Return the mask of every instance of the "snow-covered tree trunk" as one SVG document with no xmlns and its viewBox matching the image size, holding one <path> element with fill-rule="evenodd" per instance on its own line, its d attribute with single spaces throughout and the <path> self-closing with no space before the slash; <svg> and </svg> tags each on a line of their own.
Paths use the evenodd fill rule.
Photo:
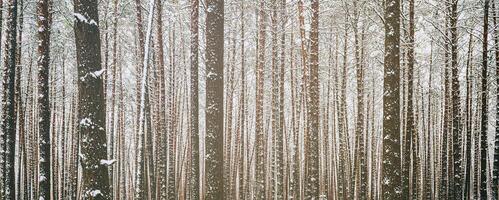
<svg viewBox="0 0 499 200">
<path fill-rule="evenodd" d="M 245 2 L 241 0 L 240 5 L 240 14 L 242 18 L 241 23 L 241 59 L 240 63 L 241 67 L 241 92 L 239 104 L 239 110 L 240 114 L 239 121 L 239 135 L 240 139 L 239 154 L 239 158 L 238 162 L 239 166 L 239 199 L 247 199 L 250 192 L 248 188 L 249 184 L 249 174 L 248 150 L 248 146 L 249 137 L 247 136 L 248 132 L 246 129 L 246 115 L 247 111 L 246 98 L 246 65 L 245 38 Z"/>
<path fill-rule="evenodd" d="M 50 127 L 51 114 L 49 90 L 49 73 L 50 51 L 50 33 L 51 29 L 49 19 L 49 2 L 46 0 L 39 0 L 37 3 L 38 47 L 37 52 L 38 50 L 38 93 L 39 91 L 38 100 L 38 111 L 39 115 L 38 126 L 40 140 L 39 143 L 40 152 L 39 165 L 40 169 L 39 174 L 39 179 L 40 199 L 44 199 L 48 200 L 51 199 L 52 193 L 52 173 L 51 164 L 54 160 L 51 160 L 51 140 L 52 142 Z"/>
<path fill-rule="evenodd" d="M 450 0 L 449 15 L 449 21 L 450 25 L 449 29 L 450 33 L 451 59 L 451 74 L 452 78 L 451 82 L 452 98 L 452 143 L 452 147 L 453 159 L 454 163 L 451 163 L 453 169 L 452 176 L 453 179 L 451 187 L 452 194 L 450 194 L 452 199 L 462 199 L 462 165 L 461 167 L 462 159 L 462 146 L 462 139 L 461 110 L 460 85 L 459 80 L 458 51 L 458 4 L 458 0 Z"/>
<path fill-rule="evenodd" d="M 206 153 L 205 157 L 206 181 L 206 186 L 207 190 L 205 199 L 212 200 L 224 199 L 224 193 L 223 171 L 224 161 L 223 156 L 224 116 L 223 112 L 224 76 L 224 0 L 206 0 L 206 7 L 206 75 L 206 134 L 205 141 Z"/>
<path fill-rule="evenodd" d="M 385 49 L 384 72 L 384 84 L 383 107 L 383 151 L 382 160 L 382 199 L 407 199 L 407 194 L 402 194 L 401 164 L 400 121 L 400 59 L 400 0 L 387 0 L 385 3 L 385 12 L 384 16 L 385 24 Z"/>
<path fill-rule="evenodd" d="M 464 189 L 463 197 L 466 199 L 472 199 L 471 183 L 472 173 L 471 169 L 472 165 L 472 147 L 473 149 L 472 143 L 473 125 L 472 127 L 473 121 L 473 111 L 472 107 L 473 103 L 473 100 L 471 96 L 473 87 L 471 78 L 473 58 L 473 36 L 471 32 L 469 38 L 468 50 L 468 54 L 466 64 L 466 100 L 465 107 L 466 111 L 465 127 L 466 133 L 465 131 L 466 136 L 464 156 L 463 157 L 465 160 L 464 186 L 463 191 Z"/>
<path fill-rule="evenodd" d="M 200 196 L 200 149 L 199 126 L 199 80 L 198 76 L 199 72 L 199 0 L 191 0 L 191 13 L 190 17 L 191 21 L 190 28 L 191 33 L 190 37 L 191 41 L 191 52 L 190 56 L 191 64 L 190 78 L 191 84 L 191 109 L 190 118 L 191 122 L 190 126 L 191 130 L 191 162 L 190 187 L 190 195 L 192 200 L 199 200 Z"/>
<path fill-rule="evenodd" d="M 312 12 L 310 39 L 310 63 L 309 67 L 310 73 L 310 79 L 308 91 L 309 95 L 308 112 L 309 119 L 308 120 L 308 130 L 306 134 L 305 149 L 305 166 L 306 164 L 305 173 L 305 199 L 319 199 L 319 158 L 320 160 L 319 151 L 319 106 L 320 102 L 319 100 L 320 96 L 319 91 L 319 0 L 312 0 L 311 4 Z"/>
<path fill-rule="evenodd" d="M 256 116 L 255 139 L 256 151 L 255 182 L 256 180 L 255 186 L 254 193 L 258 199 L 265 199 L 266 191 L 266 159 L 267 149 L 265 144 L 266 142 L 266 135 L 264 131 L 264 119 L 263 115 L 264 97 L 264 79 L 265 57 L 265 43 L 266 39 L 265 22 L 265 0 L 259 0 L 258 23 L 258 39 L 257 50 L 256 83 Z"/>
<path fill-rule="evenodd" d="M 484 3 L 483 33 L 482 46 L 482 53 L 481 94 L 481 114 L 480 147 L 480 166 L 479 193 L 479 197 L 483 199 L 488 198 L 487 187 L 487 176 L 488 168 L 487 166 L 489 162 L 488 155 L 488 103 L 488 40 L 489 22 L 488 24 L 489 16 L 489 6 L 490 0 L 485 0 Z"/>
<path fill-rule="evenodd" d="M 108 170 L 110 163 L 107 157 L 107 143 L 105 125 L 105 101 L 102 76 L 104 71 L 101 67 L 100 36 L 99 31 L 98 3 L 97 0 L 87 0 L 83 1 L 77 0 L 74 3 L 74 7 L 75 27 L 74 25 L 76 47 L 78 76 L 78 129 L 81 136 L 80 144 L 81 152 L 79 156 L 80 164 L 83 170 L 82 185 L 82 198 L 87 199 L 111 199 L 110 194 Z"/>
<path fill-rule="evenodd" d="M 4 198 L 5 192 L 5 186 L 4 188 L 5 183 L 4 178 L 5 178 L 4 174 L 5 168 L 5 134 L 3 128 L 3 121 L 4 120 L 0 121 L 0 125 L 2 129 L 0 132 L 0 145 L 3 147 L 0 147 L 0 198 Z M 4 10 L 3 4 L 3 0 L 0 0 L 0 38 L 2 38 L 3 28 L 3 8 Z M 5 79 L 3 79 L 2 84 L 2 91 L 5 95 Z M 2 95 L 2 105 L 3 107 L 5 101 L 4 100 Z M 0 60 L 2 57 L 2 52 L 0 49 Z M 5 78 L 5 71 L 3 75 L 2 73 L 2 77 Z M 1 46 L 1 42 L 0 40 L 0 44 Z M 3 111 L 2 114 L 3 116 Z"/>
<path fill-rule="evenodd" d="M 16 66 L 17 24 L 17 0 L 9 0 L 7 6 L 7 17 L 5 43 L 5 55 L 3 77 L 3 87 L 2 112 L 1 131 L 3 134 L 3 146 L 2 144 L 3 152 L 3 185 L 4 190 L 2 194 L 4 199 L 9 200 L 15 199 L 16 190 L 15 189 L 15 152 L 17 116 L 15 110 L 15 76 L 17 68 Z"/>
<path fill-rule="evenodd" d="M 139 116 L 137 134 L 138 138 L 137 161 L 137 166 L 136 174 L 137 172 L 136 183 L 135 198 L 140 199 L 146 198 L 148 190 L 147 183 L 148 177 L 147 170 L 148 164 L 147 155 L 147 149 L 146 145 L 149 142 L 146 131 L 149 132 L 147 125 L 149 119 L 147 115 L 148 97 L 148 92 L 147 83 L 148 77 L 150 49 L 152 30 L 153 21 L 154 17 L 155 0 L 150 0 L 149 5 L 149 12 L 147 24 L 147 30 L 145 39 L 144 48 L 143 66 L 141 79 L 140 86 L 140 93 L 139 108 L 138 112 Z"/>
<path fill-rule="evenodd" d="M 415 55 L 414 48 L 415 44 L 414 31 L 415 27 L 414 18 L 414 0 L 409 0 L 409 23 L 407 51 L 407 113 L 406 111 L 407 119 L 407 123 L 405 129 L 404 143 L 403 150 L 404 154 L 403 165 L 403 192 L 411 195 L 411 198 L 417 198 L 417 186 L 415 177 L 417 177 L 417 169 L 415 165 L 418 161 L 418 156 L 417 149 L 418 145 L 417 126 L 415 118 L 415 97 L 414 93 L 415 89 L 414 84 L 414 75 Z"/>
<path fill-rule="evenodd" d="M 497 25 L 497 21 L 499 13 L 496 9 L 496 1 L 492 1 L 492 8 L 494 27 L 494 40 L 495 44 L 494 48 L 495 54 L 496 76 L 496 83 L 497 88 L 496 95 L 496 127 L 494 139 L 494 155 L 493 159 L 492 188 L 492 198 L 499 199 L 498 193 L 499 189 L 499 33 Z"/>
</svg>

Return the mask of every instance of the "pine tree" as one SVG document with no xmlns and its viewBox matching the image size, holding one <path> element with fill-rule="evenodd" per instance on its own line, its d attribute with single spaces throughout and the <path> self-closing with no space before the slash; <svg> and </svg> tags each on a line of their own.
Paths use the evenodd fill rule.
<svg viewBox="0 0 499 200">
<path fill-rule="evenodd" d="M 191 77 L 190 75 L 191 83 L 191 150 L 191 175 L 190 179 L 191 193 L 191 199 L 198 200 L 200 196 L 199 192 L 200 190 L 199 178 L 200 174 L 199 132 L 199 98 L 198 91 L 199 93 L 198 85 L 199 51 L 199 0 L 191 0 L 191 22 L 190 26 L 191 30 L 191 52 L 190 56 L 191 64 Z"/>
<path fill-rule="evenodd" d="M 402 175 L 400 165 L 401 160 L 400 149 L 400 104 L 399 94 L 400 82 L 400 49 L 400 0 L 387 0 L 385 3 L 385 13 L 384 17 L 385 23 L 385 50 L 384 73 L 384 85 L 383 108 L 383 138 L 382 187 L 383 199 L 407 199 L 409 194 L 403 194 L 401 183 L 404 184 L 401 179 Z"/>
<path fill-rule="evenodd" d="M 480 177 L 479 188 L 480 198 L 488 198 L 487 191 L 487 166 L 489 161 L 488 156 L 488 144 L 487 140 L 488 120 L 488 80 L 488 34 L 489 26 L 488 22 L 489 18 L 489 4 L 490 0 L 485 0 L 484 5 L 483 31 L 482 50 L 482 64 L 481 95 L 481 115 L 480 154 Z"/>
<path fill-rule="evenodd" d="M 466 134 L 465 149 L 465 153 L 464 157 L 466 162 L 465 165 L 464 184 L 465 182 L 464 188 L 464 192 L 463 197 L 466 199 L 472 199 L 471 184 L 471 179 L 472 173 L 471 169 L 472 163 L 472 133 L 473 135 L 472 126 L 473 121 L 472 117 L 473 115 L 472 109 L 473 101 L 471 96 L 473 87 L 472 84 L 471 75 L 473 63 L 473 36 L 470 32 L 469 38 L 468 53 L 466 67 L 466 102 L 465 106 L 466 112 L 465 126 Z"/>
<path fill-rule="evenodd" d="M 39 177 L 40 199 L 51 199 L 52 185 L 51 179 L 52 175 L 51 162 L 52 164 L 51 155 L 51 140 L 52 142 L 50 127 L 50 122 L 51 114 L 49 92 L 49 73 L 50 51 L 50 35 L 51 29 L 49 19 L 49 4 L 48 0 L 38 1 L 37 11 L 38 27 L 38 79 L 38 88 L 40 95 L 38 95 L 38 105 L 39 121 L 38 121 L 40 141 L 40 157 L 39 161 L 40 173 Z"/>
<path fill-rule="evenodd" d="M 4 152 L 3 160 L 3 189 L 4 187 L 3 198 L 7 200 L 11 200 L 15 199 L 16 190 L 15 185 L 15 152 L 17 117 L 15 110 L 15 76 L 17 68 L 16 66 L 17 24 L 17 0 L 9 0 L 7 8 L 7 17 L 5 42 L 5 59 L 3 79 L 3 85 L 2 116 L 1 127 L 3 135 L 3 154 Z"/>
<path fill-rule="evenodd" d="M 265 12 L 264 10 L 265 4 L 263 0 L 260 0 L 260 4 L 258 14 L 258 34 L 257 55 L 256 78 L 256 123 L 255 135 L 256 151 L 256 163 L 255 176 L 256 176 L 255 191 L 254 192 L 258 199 L 265 199 L 266 191 L 266 157 L 266 147 L 265 143 L 266 139 L 266 135 L 264 131 L 263 103 L 264 93 L 264 79 L 265 53 L 265 42 L 266 38 L 265 25 Z"/>
<path fill-rule="evenodd" d="M 206 135 L 205 139 L 206 151 L 205 161 L 206 169 L 206 185 L 207 191 L 205 199 L 212 200 L 224 199 L 224 195 L 223 168 L 224 164 L 223 153 L 223 118 L 224 74 L 224 2 L 223 0 L 206 0 L 207 11 L 206 24 L 206 112 Z"/>
<path fill-rule="evenodd" d="M 319 68 L 319 0 L 313 0 L 311 6 L 312 10 L 312 14 L 310 38 L 311 42 L 310 55 L 310 82 L 308 90 L 309 94 L 308 113 L 309 116 L 305 147 L 306 151 L 305 158 L 306 169 L 305 174 L 305 199 L 319 199 L 319 148 L 320 145 L 319 140 Z"/>
<path fill-rule="evenodd" d="M 452 142 L 453 164 L 453 183 L 451 188 L 452 190 L 452 198 L 457 199 L 462 199 L 462 165 L 461 167 L 462 159 L 461 153 L 462 147 L 462 138 L 461 111 L 460 86 L 459 82 L 458 55 L 458 38 L 457 27 L 458 15 L 457 11 L 458 7 L 458 0 L 450 0 L 450 17 L 449 21 L 450 25 L 450 29 L 451 61 L 451 72 L 452 80 L 451 84 L 452 96 Z"/>
<path fill-rule="evenodd" d="M 497 103 L 496 101 L 496 133 L 494 139 L 494 151 L 492 185 L 492 198 L 499 198 L 498 194 L 499 186 L 499 87 L 496 94 Z M 496 82 L 498 86 L 499 86 L 499 33 L 497 26 L 498 11 L 496 9 L 496 1 L 492 1 L 492 8 L 494 28 L 495 58 L 496 72 Z"/>
<path fill-rule="evenodd" d="M 414 34 L 415 30 L 414 15 L 414 0 L 409 0 L 409 22 L 407 56 L 407 109 L 406 113 L 407 115 L 407 119 L 406 132 L 404 138 L 404 157 L 403 174 L 404 193 L 410 193 L 415 200 L 417 197 L 416 183 L 417 179 L 416 180 L 418 169 L 412 165 L 411 166 L 411 161 L 416 165 L 418 161 L 418 155 L 417 151 L 418 143 L 418 139 L 416 126 L 417 126 L 414 115 L 415 110 L 414 95 L 415 88 L 414 85 L 414 75 L 415 55 L 414 51 L 415 41 Z"/>
<path fill-rule="evenodd" d="M 76 47 L 78 76 L 78 129 L 81 136 L 81 149 L 80 162 L 83 172 L 82 194 L 84 199 L 110 199 L 110 193 L 108 171 L 106 134 L 105 125 L 105 100 L 104 96 L 102 75 L 104 72 L 101 67 L 100 37 L 98 24 L 99 20 L 98 13 L 98 4 L 97 0 L 84 0 L 86 1 L 75 0 L 74 5 L 75 27 L 74 25 Z"/>
</svg>

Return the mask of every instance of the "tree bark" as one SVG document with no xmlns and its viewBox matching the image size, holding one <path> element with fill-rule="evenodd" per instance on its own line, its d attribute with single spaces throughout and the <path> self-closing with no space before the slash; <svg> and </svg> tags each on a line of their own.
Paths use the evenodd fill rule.
<svg viewBox="0 0 499 200">
<path fill-rule="evenodd" d="M 305 162 L 306 166 L 305 177 L 306 177 L 305 184 L 305 199 L 319 199 L 319 148 L 320 145 L 319 140 L 319 102 L 320 104 L 319 95 L 319 0 L 313 0 L 311 5 L 312 9 L 312 14 L 310 38 L 311 43 L 310 54 L 310 68 L 309 66 L 310 74 L 309 95 L 308 112 L 309 118 L 308 129 L 305 141 Z"/>
<path fill-rule="evenodd" d="M 3 76 L 3 99 L 2 104 L 3 111 L 1 127 L 2 129 L 4 146 L 2 144 L 4 153 L 3 160 L 4 158 L 3 173 L 3 189 L 4 187 L 3 198 L 7 200 L 11 200 L 15 199 L 16 188 L 15 187 L 15 148 L 17 117 L 15 110 L 15 76 L 17 69 L 16 65 L 17 25 L 17 0 L 9 0 L 8 2 L 6 32 L 5 60 Z"/>
<path fill-rule="evenodd" d="M 383 153 L 382 157 L 383 161 L 382 168 L 382 199 L 408 199 L 408 193 L 403 194 L 402 188 L 400 187 L 403 183 L 401 178 L 400 157 L 400 150 L 401 146 L 400 141 L 400 84 L 400 48 L 400 0 L 387 0 L 385 3 L 385 51 L 384 74 L 383 118 Z"/>
<path fill-rule="evenodd" d="M 38 41 L 38 74 L 38 90 L 40 94 L 38 96 L 38 105 L 39 121 L 38 121 L 40 141 L 40 154 L 39 165 L 40 169 L 39 176 L 40 199 L 50 199 L 52 195 L 52 183 L 51 181 L 52 177 L 51 162 L 52 164 L 51 155 L 51 141 L 52 141 L 50 129 L 50 118 L 51 114 L 49 92 L 49 78 L 50 46 L 50 36 L 51 28 L 49 22 L 49 4 L 48 0 L 42 0 L 37 3 L 37 11 Z"/>
<path fill-rule="evenodd" d="M 105 100 L 103 90 L 103 85 L 101 64 L 100 43 L 98 21 L 98 2 L 95 0 L 82 1 L 76 0 L 74 6 L 74 10 L 76 21 L 74 28 L 75 32 L 75 36 L 78 72 L 78 94 L 79 98 L 78 107 L 78 127 L 81 134 L 81 150 L 80 161 L 83 171 L 83 184 L 82 186 L 83 198 L 90 199 L 110 199 L 109 181 L 108 172 L 108 165 L 104 162 L 107 158 L 107 148 L 105 124 Z"/>
<path fill-rule="evenodd" d="M 223 118 L 224 74 L 224 0 L 206 0 L 207 9 L 206 28 L 206 69 L 207 73 L 206 82 L 206 135 L 205 139 L 206 151 L 205 161 L 206 169 L 206 177 L 207 181 L 206 185 L 207 191 L 205 200 L 213 200 L 224 199 L 224 195 L 223 168 L 224 164 L 223 153 Z"/>
<path fill-rule="evenodd" d="M 191 52 L 190 56 L 191 62 L 191 107 L 191 157 L 192 161 L 190 182 L 191 188 L 191 199 L 195 200 L 199 200 L 200 194 L 200 178 L 199 180 L 200 173 L 199 132 L 199 91 L 198 87 L 199 55 L 199 0 L 192 0 L 191 3 L 191 33 Z"/>
<path fill-rule="evenodd" d="M 482 60 L 481 101 L 481 118 L 480 151 L 480 181 L 479 186 L 480 194 L 480 198 L 488 198 L 487 191 L 487 166 L 489 161 L 488 156 L 488 143 L 487 139 L 488 127 L 488 83 L 487 78 L 488 80 L 488 34 L 489 26 L 488 22 L 489 18 L 489 4 L 490 0 L 485 0 L 484 5 L 483 37 L 482 44 Z"/>
<path fill-rule="evenodd" d="M 264 131 L 263 103 L 264 97 L 264 78 L 265 56 L 265 42 L 266 38 L 265 25 L 265 10 L 264 12 L 265 5 L 264 0 L 260 0 L 260 4 L 258 16 L 259 21 L 258 28 L 257 62 L 256 71 L 256 130 L 256 167 L 255 171 L 256 177 L 255 190 L 254 192 L 258 199 L 265 199 L 266 191 L 266 154 L 267 154 L 265 142 L 266 140 L 266 135 Z"/>
</svg>

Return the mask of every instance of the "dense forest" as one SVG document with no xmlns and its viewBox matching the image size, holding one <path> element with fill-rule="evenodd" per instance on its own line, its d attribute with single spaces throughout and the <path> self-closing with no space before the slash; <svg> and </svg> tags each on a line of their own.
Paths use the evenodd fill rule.
<svg viewBox="0 0 499 200">
<path fill-rule="evenodd" d="M 499 199 L 499 1 L 493 0 L 32 0 L 0 0 L 0 100 L 0 200 L 40 200 L 79 199 L 100 200 L 159 199 L 178 200 L 263 200 L 278 199 L 341 200 Z"/>
</svg>

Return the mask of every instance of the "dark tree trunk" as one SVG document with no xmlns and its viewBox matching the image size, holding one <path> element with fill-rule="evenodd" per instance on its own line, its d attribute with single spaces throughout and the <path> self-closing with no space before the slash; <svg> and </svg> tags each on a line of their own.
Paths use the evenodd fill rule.
<svg viewBox="0 0 499 200">
<path fill-rule="evenodd" d="M 52 191 L 52 184 L 51 179 L 52 175 L 51 164 L 51 142 L 52 140 L 50 132 L 50 118 L 51 114 L 49 92 L 49 80 L 50 44 L 50 29 L 51 29 L 49 20 L 49 4 L 48 0 L 38 1 L 37 11 L 38 39 L 38 69 L 38 89 L 39 93 L 38 98 L 38 104 L 39 122 L 38 120 L 40 142 L 39 140 L 40 155 L 39 164 L 40 170 L 39 179 L 40 199 L 50 199 Z"/>
<path fill-rule="evenodd" d="M 312 0 L 311 4 L 312 12 L 310 39 L 310 61 L 309 65 L 310 75 L 309 93 L 308 114 L 309 117 L 308 122 L 308 130 L 305 136 L 305 167 L 305 199 L 319 199 L 319 148 L 319 93 L 319 0 Z"/>
<path fill-rule="evenodd" d="M 6 27 L 6 34 L 5 59 L 3 79 L 3 99 L 2 104 L 3 111 L 1 127 L 2 128 L 4 145 L 2 145 L 4 154 L 3 159 L 4 159 L 3 174 L 3 188 L 4 186 L 3 198 L 7 200 L 14 200 L 16 191 L 15 184 L 15 148 L 17 116 L 15 110 L 16 101 L 15 100 L 15 76 L 17 68 L 16 66 L 17 24 L 17 0 L 8 0 L 8 13 Z"/>
<path fill-rule="evenodd" d="M 191 45 L 191 52 L 190 56 L 191 64 L 191 70 L 190 74 L 191 82 L 191 126 L 191 157 L 192 161 L 190 182 L 191 190 L 191 200 L 199 200 L 200 194 L 200 186 L 199 182 L 200 170 L 199 137 L 199 99 L 198 78 L 199 58 L 198 60 L 199 52 L 199 0 L 191 0 Z"/>
<path fill-rule="evenodd" d="M 482 48 L 482 61 L 481 100 L 481 123 L 480 146 L 480 181 L 479 185 L 480 194 L 480 198 L 484 199 L 488 198 L 487 191 L 487 166 L 489 161 L 488 156 L 488 144 L 487 140 L 488 120 L 488 80 L 487 82 L 488 74 L 488 34 L 489 26 L 488 22 L 489 18 L 489 4 L 490 0 L 485 0 L 484 9 L 483 33 Z"/>
<path fill-rule="evenodd" d="M 493 198 L 499 198 L 498 194 L 499 186 L 499 87 L 497 88 L 496 95 L 496 127 L 494 141 L 494 157 L 493 161 L 492 192 Z M 494 28 L 495 54 L 496 76 L 496 85 L 499 86 L 499 37 L 499 32 L 497 28 L 497 23 L 498 13 L 496 9 L 496 1 L 493 1 L 492 4 Z"/>
<path fill-rule="evenodd" d="M 400 150 L 401 146 L 400 141 L 400 80 L 400 52 L 399 48 L 400 44 L 400 0 L 387 0 L 385 3 L 385 51 L 384 74 L 383 119 L 383 140 L 382 191 L 382 198 L 391 200 L 394 199 L 408 199 L 408 194 L 403 192 L 399 185 L 408 184 L 403 182 L 401 178 L 402 174 L 400 166 L 401 160 Z"/>
<path fill-rule="evenodd" d="M 206 157 L 205 161 L 206 167 L 206 186 L 207 190 L 206 197 L 207 200 L 213 200 L 224 199 L 224 195 L 223 168 L 224 164 L 223 153 L 223 130 L 224 124 L 223 115 L 224 73 L 224 0 L 206 0 L 207 9 L 206 28 L 206 69 L 207 73 L 206 82 L 206 135 L 205 139 L 206 149 Z"/>
<path fill-rule="evenodd" d="M 417 184 L 416 186 L 417 178 L 417 174 L 418 170 L 416 165 L 419 161 L 417 150 L 418 144 L 418 138 L 417 134 L 414 110 L 415 105 L 414 100 L 414 75 L 415 55 L 414 51 L 415 41 L 414 34 L 415 30 L 414 13 L 414 0 L 409 0 L 409 22 L 407 56 L 407 110 L 406 114 L 407 116 L 406 133 L 404 139 L 404 156 L 407 157 L 403 159 L 404 161 L 403 169 L 404 173 L 404 183 L 408 183 L 404 187 L 403 193 L 409 193 L 415 200 L 417 197 Z"/>
<path fill-rule="evenodd" d="M 458 53 L 458 39 L 457 26 L 458 14 L 457 12 L 458 0 L 451 0 L 450 9 L 450 31 L 451 61 L 451 72 L 452 80 L 451 84 L 452 94 L 452 140 L 452 152 L 453 160 L 454 162 L 450 164 L 453 165 L 453 181 L 452 187 L 450 187 L 453 199 L 462 199 L 462 165 L 461 167 L 462 159 L 462 143 L 461 141 L 462 137 L 461 114 L 461 106 L 459 78 Z"/>
<path fill-rule="evenodd" d="M 105 102 L 102 76 L 104 72 L 101 67 L 101 59 L 99 29 L 98 4 L 97 0 L 75 0 L 74 4 L 75 26 L 74 25 L 77 58 L 78 80 L 78 128 L 81 135 L 81 154 L 79 159 L 83 172 L 82 194 L 84 199 L 110 199 L 110 192 L 108 172 L 107 155 L 107 146 L 105 124 Z"/>
</svg>

